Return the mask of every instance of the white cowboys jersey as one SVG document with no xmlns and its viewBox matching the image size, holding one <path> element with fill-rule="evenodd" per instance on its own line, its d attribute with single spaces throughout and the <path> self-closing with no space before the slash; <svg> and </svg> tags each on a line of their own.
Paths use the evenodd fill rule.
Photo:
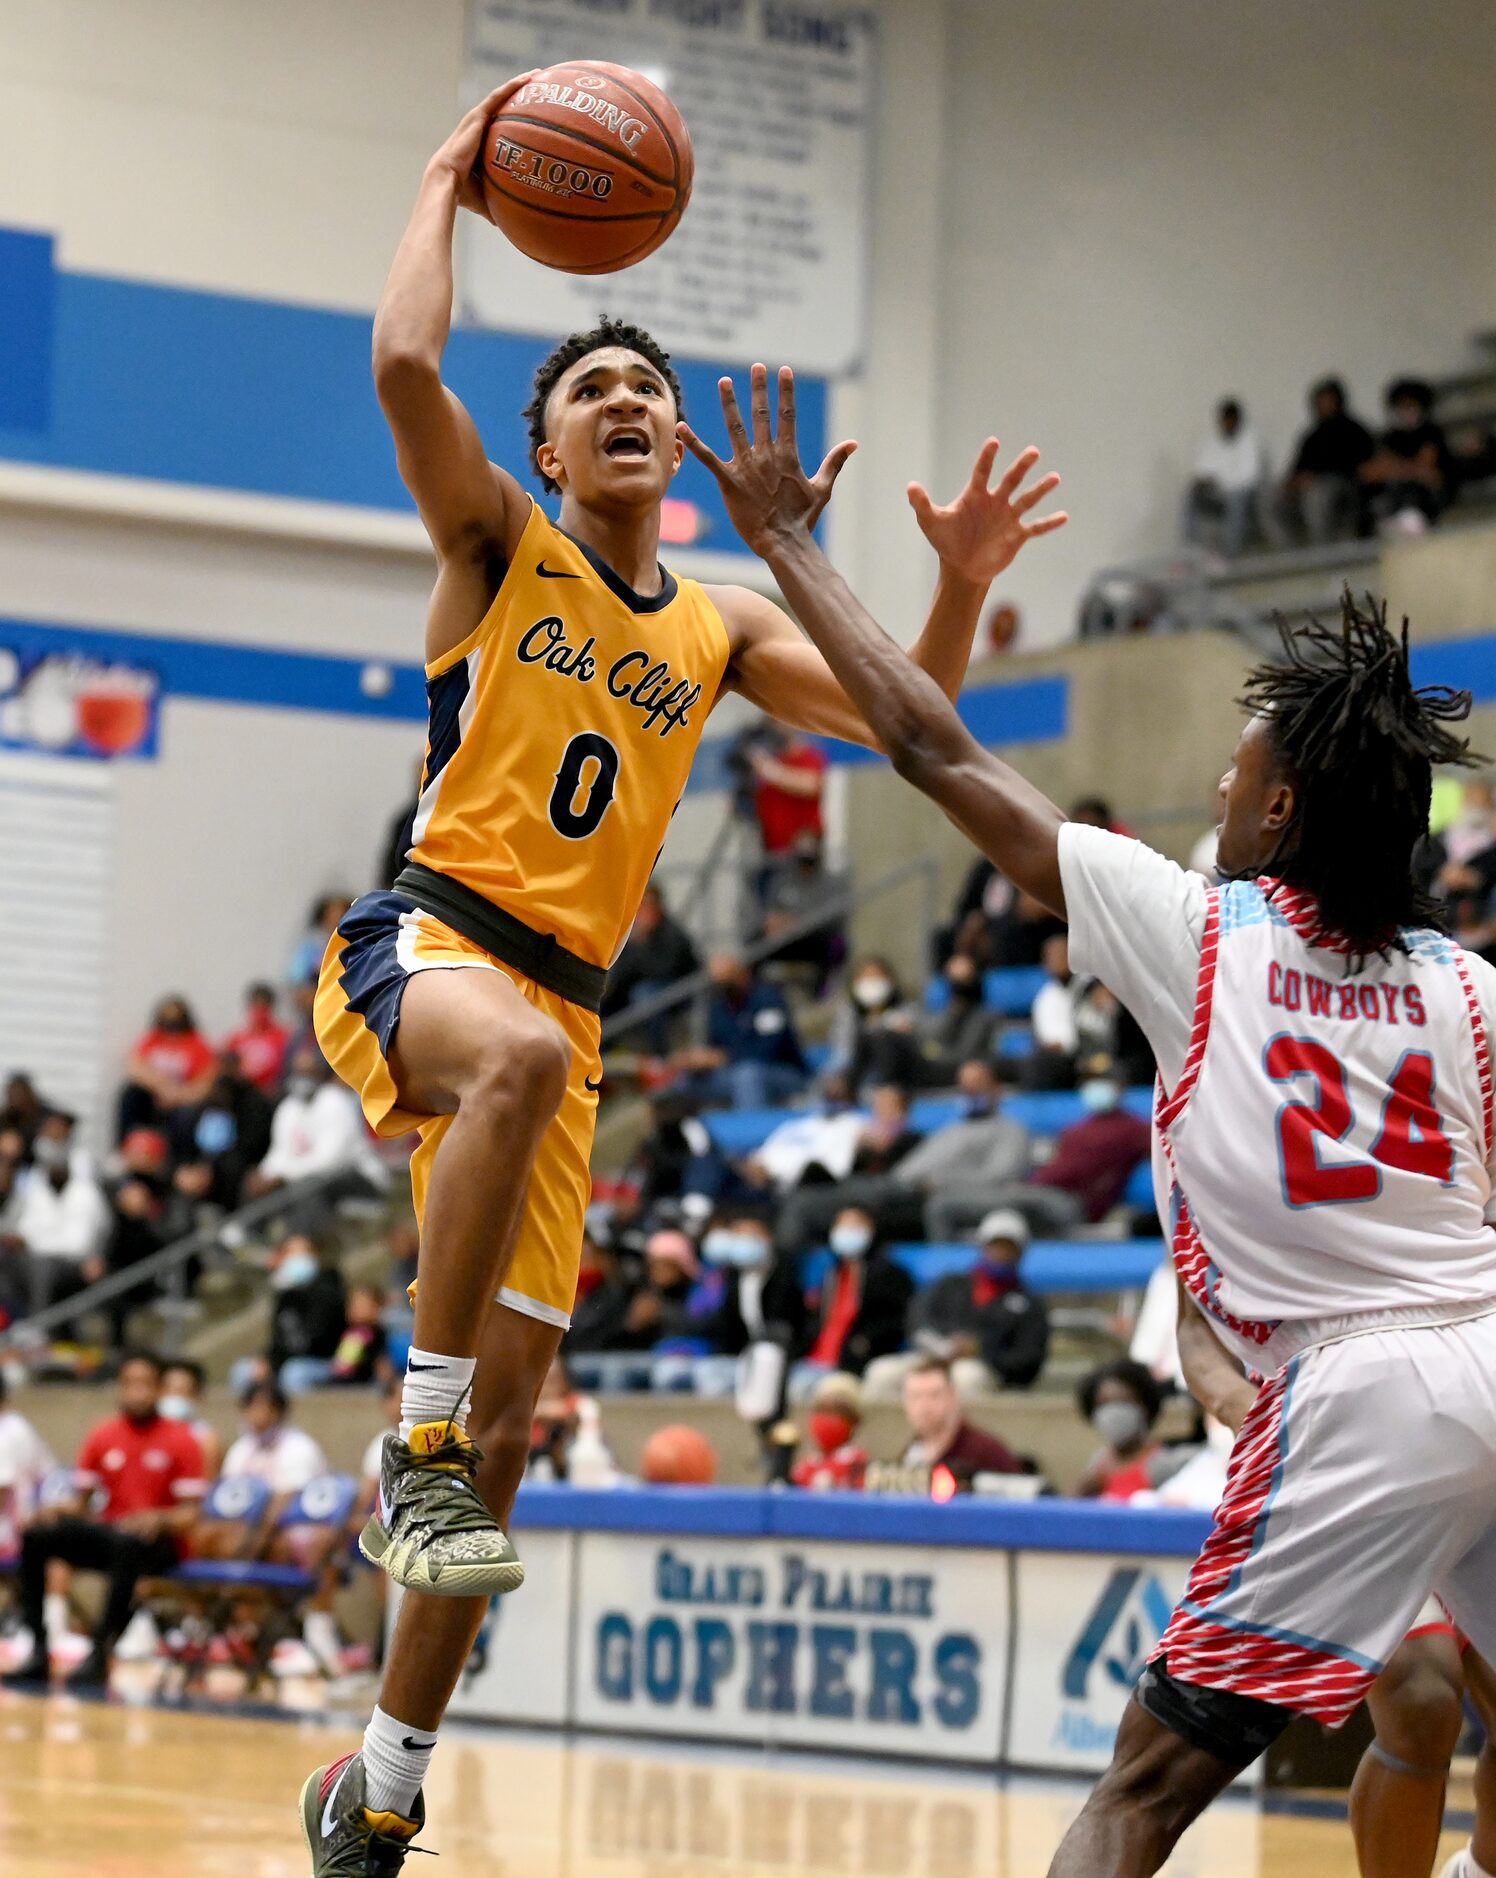
<svg viewBox="0 0 1496 1878">
<path fill-rule="evenodd" d="M 1318 925 L 1313 900 L 1280 884 L 1236 882 L 1207 893 L 1192 1025 L 1181 1071 L 1171 1089 L 1161 1081 L 1155 1112 L 1155 1171 L 1177 1268 L 1192 1293 L 1250 1368 L 1269 1374 L 1302 1347 L 1374 1328 L 1448 1322 L 1496 1308 L 1496 1229 L 1492 1225 L 1493 1050 L 1475 974 L 1488 968 L 1433 931 L 1407 931 L 1406 948 L 1348 975 L 1346 956 Z"/>
</svg>

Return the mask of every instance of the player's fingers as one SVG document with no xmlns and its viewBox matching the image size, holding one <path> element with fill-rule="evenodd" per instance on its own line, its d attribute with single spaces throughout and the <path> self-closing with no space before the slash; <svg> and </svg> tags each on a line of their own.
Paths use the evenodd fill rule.
<svg viewBox="0 0 1496 1878">
<path fill-rule="evenodd" d="M 988 438 L 979 452 L 974 464 L 970 479 L 970 487 L 977 492 L 985 493 L 1000 446 L 999 441 L 995 438 Z"/>
<path fill-rule="evenodd" d="M 749 442 L 737 399 L 735 387 L 730 377 L 725 377 L 719 381 L 719 391 L 728 434 L 735 453 L 746 453 Z"/>
<path fill-rule="evenodd" d="M 1025 539 L 1033 539 L 1053 531 L 1065 525 L 1069 519 L 1068 512 L 1060 511 L 1041 518 L 1034 522 L 1022 525 Z"/>
<path fill-rule="evenodd" d="M 1060 484 L 1061 478 L 1058 472 L 1049 472 L 1031 487 L 1020 492 L 1014 499 L 1011 506 L 1014 512 L 1021 515 L 1027 513 L 1056 489 Z"/>
<path fill-rule="evenodd" d="M 907 498 L 919 521 L 922 526 L 933 517 L 936 505 L 925 487 L 918 483 L 910 483 L 907 488 Z"/>
<path fill-rule="evenodd" d="M 767 445 L 772 441 L 770 429 L 769 414 L 768 380 L 766 366 L 757 363 L 752 366 L 750 376 L 750 398 L 754 445 Z"/>
<path fill-rule="evenodd" d="M 780 368 L 778 376 L 778 440 L 792 451 L 797 451 L 796 414 L 793 369 L 785 366 Z"/>
<path fill-rule="evenodd" d="M 827 454 L 813 480 L 813 486 L 824 494 L 828 494 L 844 466 L 858 447 L 856 441 L 848 440 L 834 446 Z"/>
<path fill-rule="evenodd" d="M 715 476 L 720 480 L 726 472 L 727 465 L 697 436 L 685 420 L 679 420 L 676 429 L 676 434 L 692 454 Z"/>
<path fill-rule="evenodd" d="M 995 492 L 1001 499 L 1010 499 L 1041 455 L 1037 447 L 1030 445 L 1016 457 L 1000 481 Z"/>
</svg>

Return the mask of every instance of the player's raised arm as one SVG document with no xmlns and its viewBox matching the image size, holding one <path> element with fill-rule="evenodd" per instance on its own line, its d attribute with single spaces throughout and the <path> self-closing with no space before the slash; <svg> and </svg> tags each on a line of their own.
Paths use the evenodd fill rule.
<svg viewBox="0 0 1496 1878">
<path fill-rule="evenodd" d="M 485 126 L 526 74 L 504 85 L 467 114 L 426 167 L 413 212 L 392 264 L 373 327 L 373 369 L 377 393 L 395 440 L 400 471 L 441 560 L 511 550 L 528 516 L 529 502 L 513 477 L 490 463 L 470 415 L 441 379 L 441 361 L 450 332 L 453 296 L 452 242 L 457 210 L 464 207 L 488 218 L 482 192 L 474 174 Z"/>
<path fill-rule="evenodd" d="M 973 739 L 939 685 L 887 636 L 858 601 L 815 543 L 811 529 L 852 446 L 836 445 L 813 478 L 805 475 L 795 442 L 793 377 L 787 367 L 779 372 L 779 435 L 771 431 L 767 372 L 757 365 L 752 372 L 752 438 L 743 427 L 730 381 L 723 380 L 723 403 L 734 448 L 730 460 L 721 460 L 683 423 L 682 440 L 716 477 L 732 520 L 747 544 L 764 559 L 803 625 L 900 774 L 939 803 L 945 812 L 1012 880 L 1058 913 L 1064 908 L 1057 835 L 1065 817 L 1041 792 Z"/>
</svg>

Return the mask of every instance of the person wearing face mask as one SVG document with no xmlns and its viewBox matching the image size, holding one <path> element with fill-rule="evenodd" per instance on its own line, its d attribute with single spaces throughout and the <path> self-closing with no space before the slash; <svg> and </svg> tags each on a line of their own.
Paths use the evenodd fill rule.
<svg viewBox="0 0 1496 1878">
<path fill-rule="evenodd" d="M 795 1368 L 789 1389 L 793 1400 L 811 1390 L 829 1370 L 860 1376 L 871 1361 L 896 1351 L 902 1344 L 905 1320 L 915 1287 L 909 1274 L 889 1257 L 871 1214 L 861 1207 L 846 1206 L 836 1215 L 827 1237 L 834 1263 L 810 1303 L 812 1341 L 804 1361 Z"/>
<path fill-rule="evenodd" d="M 707 1271 L 694 1301 L 689 1335 L 710 1353 L 693 1358 L 656 1358 L 656 1386 L 680 1386 L 679 1367 L 661 1375 L 660 1365 L 686 1365 L 686 1373 L 699 1394 L 729 1395 L 734 1385 L 738 1357 L 752 1344 L 777 1343 L 791 1360 L 803 1350 L 807 1315 L 805 1301 L 791 1262 L 777 1258 L 769 1225 L 758 1213 L 731 1211 L 719 1216 L 702 1240 L 701 1253 Z"/>
<path fill-rule="evenodd" d="M 282 1388 L 310 1386 L 318 1373 L 329 1368 L 347 1326 L 345 1283 L 337 1269 L 322 1264 L 313 1240 L 301 1232 L 288 1233 L 271 1256 L 269 1275 L 272 1298 L 271 1338 L 267 1355 L 240 1359 L 230 1370 L 230 1385 L 240 1393 L 259 1382 L 279 1381 Z"/>
<path fill-rule="evenodd" d="M 1125 1501 L 1142 1492 L 1157 1490 L 1189 1457 L 1189 1448 L 1167 1449 L 1153 1434 L 1165 1392 L 1146 1368 L 1124 1357 L 1103 1366 L 1084 1379 L 1076 1393 L 1080 1411 L 1104 1444 L 1087 1465 L 1076 1490 L 1077 1497 Z"/>
<path fill-rule="evenodd" d="M 1035 1233 L 1059 1237 L 1085 1222 L 1096 1223 L 1120 1200 L 1132 1172 L 1151 1152 L 1150 1125 L 1121 1105 L 1122 1086 L 1109 1069 L 1085 1075 L 1078 1090 L 1085 1114 L 1058 1134 L 1052 1158 L 1021 1182 L 996 1185 L 983 1192 L 976 1187 L 946 1189 L 933 1199 L 926 1215 L 931 1239 L 959 1239 L 972 1229 L 986 1208 L 1011 1206 L 1022 1213 Z"/>
<path fill-rule="evenodd" d="M 1029 1233 L 1021 1212 L 998 1208 L 980 1222 L 978 1257 L 969 1270 L 947 1273 L 916 1293 L 909 1309 L 907 1327 L 911 1352 L 881 1358 L 867 1368 L 866 1387 L 870 1398 L 893 1399 L 906 1376 L 924 1357 L 933 1355 L 950 1365 L 952 1380 L 963 1398 L 1006 1388 L 1027 1388 L 1039 1377 L 1048 1353 L 1050 1329 L 1045 1303 L 1023 1285 L 1019 1269 Z"/>
<path fill-rule="evenodd" d="M 75 1144 L 75 1118 L 54 1110 L 41 1123 L 32 1144 L 32 1163 L 18 1174 L 6 1231 L 0 1238 L 0 1249 L 7 1271 L 7 1290 L 19 1293 L 23 1310 L 35 1311 L 70 1297 L 106 1274 L 104 1253 L 110 1226 L 110 1208 L 87 1153 Z"/>
<path fill-rule="evenodd" d="M 244 1179 L 244 1198 L 251 1198 L 313 1176 L 340 1172 L 347 1178 L 323 1196 L 323 1208 L 343 1193 L 381 1192 L 388 1184 L 388 1172 L 367 1136 L 356 1096 L 334 1078 L 316 1046 L 301 1045 L 292 1054 L 285 1094 L 273 1112 L 269 1150 Z M 298 1223 L 314 1225 L 318 1212 L 298 1216 Z"/>
<path fill-rule="evenodd" d="M 223 1458 L 223 1443 L 213 1425 L 203 1413 L 203 1399 L 207 1377 L 203 1365 L 191 1359 L 175 1358 L 164 1362 L 158 1410 L 162 1416 L 185 1426 L 197 1442 L 203 1459 L 205 1479 L 212 1480 L 219 1474 Z"/>
<path fill-rule="evenodd" d="M 136 1127 L 158 1127 L 166 1131 L 175 1145 L 185 1146 L 190 1132 L 189 1117 L 210 1089 L 217 1067 L 217 1053 L 198 1027 L 190 1006 L 182 996 L 170 995 L 159 1002 L 150 1027 L 135 1043 L 129 1058 L 127 1079 L 119 1099 L 117 1138 L 120 1142 Z"/>
<path fill-rule="evenodd" d="M 1372 515 L 1386 533 L 1420 534 L 1440 515 L 1450 499 L 1452 487 L 1452 460 L 1444 430 L 1433 418 L 1434 393 L 1432 387 L 1422 380 L 1403 378 L 1390 383 L 1385 394 L 1387 424 L 1374 453 L 1359 467 L 1359 481 L 1369 495 Z"/>
<path fill-rule="evenodd" d="M 921 1079 L 926 1085 L 949 1086 L 961 1064 L 988 1056 L 1001 1023 L 1001 1014 L 984 1003 L 982 973 L 971 957 L 957 952 L 946 961 L 942 975 L 949 996 L 943 1010 L 922 1016 L 919 1027 L 924 1059 Z"/>
<path fill-rule="evenodd" d="M 912 1086 L 921 1074 L 922 1052 L 916 1026 L 917 1016 L 890 964 L 884 958 L 870 954 L 855 963 L 848 979 L 848 998 L 838 1007 L 832 1035 L 832 1056 L 824 1075 L 842 1077 L 854 1101 L 869 1085 L 895 1083 Z"/>
<path fill-rule="evenodd" d="M 232 1211 L 238 1204 L 248 1171 L 262 1161 L 270 1146 L 272 1104 L 255 1083 L 243 1074 L 237 1058 L 225 1053 L 217 1078 L 194 1118 L 189 1153 L 173 1175 L 173 1189 L 178 1198 L 178 1224 L 183 1232 L 189 1230 L 200 1207 Z"/>
<path fill-rule="evenodd" d="M 794 1463 L 790 1477 L 793 1486 L 811 1490 L 861 1490 L 869 1460 L 868 1451 L 855 1440 L 862 1415 L 862 1394 L 856 1379 L 848 1374 L 834 1373 L 820 1378 L 808 1404 L 806 1427 L 812 1447 Z"/>
</svg>

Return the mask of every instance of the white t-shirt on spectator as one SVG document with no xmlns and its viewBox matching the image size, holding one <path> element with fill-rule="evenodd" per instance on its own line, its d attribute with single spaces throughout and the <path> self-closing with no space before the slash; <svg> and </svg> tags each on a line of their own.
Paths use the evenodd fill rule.
<svg viewBox="0 0 1496 1878">
<path fill-rule="evenodd" d="M 266 1176 L 289 1182 L 345 1168 L 361 1173 L 377 1185 L 384 1185 L 387 1171 L 366 1135 L 359 1101 L 352 1091 L 337 1082 L 321 1083 L 310 1096 L 286 1094 L 277 1105 L 273 1114 L 270 1148 L 259 1169 Z"/>
<path fill-rule="evenodd" d="M 305 1431 L 289 1425 L 283 1425 L 264 1437 L 246 1433 L 237 1438 L 227 1452 L 221 1472 L 223 1477 L 249 1476 L 263 1482 L 276 1496 L 300 1492 L 312 1479 L 329 1470 L 325 1455 L 315 1439 Z"/>
<path fill-rule="evenodd" d="M 68 1178 L 59 1192 L 41 1167 L 28 1167 L 19 1174 L 8 1229 L 19 1237 L 33 1254 L 81 1263 L 99 1253 L 110 1226 L 109 1206 L 86 1154 L 78 1151 L 70 1160 Z"/>
<path fill-rule="evenodd" d="M 1036 996 L 1031 1011 L 1031 1020 L 1035 1042 L 1042 1047 L 1060 1050 L 1068 1054 L 1076 1050 L 1078 1041 L 1075 1014 L 1076 980 L 1067 985 L 1052 979 L 1042 987 Z"/>
<path fill-rule="evenodd" d="M 1223 491 L 1234 492 L 1256 488 L 1266 478 L 1268 465 L 1264 448 L 1251 426 L 1243 421 L 1229 439 L 1215 430 L 1202 446 L 1196 460 L 1195 474 L 1198 479 L 1211 482 Z"/>
<path fill-rule="evenodd" d="M 17 1411 L 0 1409 L 0 1496 L 6 1504 L 0 1511 L 0 1557 L 14 1551 L 20 1532 L 37 1506 L 42 1483 L 56 1464 L 45 1442 L 30 1422 Z"/>
</svg>

